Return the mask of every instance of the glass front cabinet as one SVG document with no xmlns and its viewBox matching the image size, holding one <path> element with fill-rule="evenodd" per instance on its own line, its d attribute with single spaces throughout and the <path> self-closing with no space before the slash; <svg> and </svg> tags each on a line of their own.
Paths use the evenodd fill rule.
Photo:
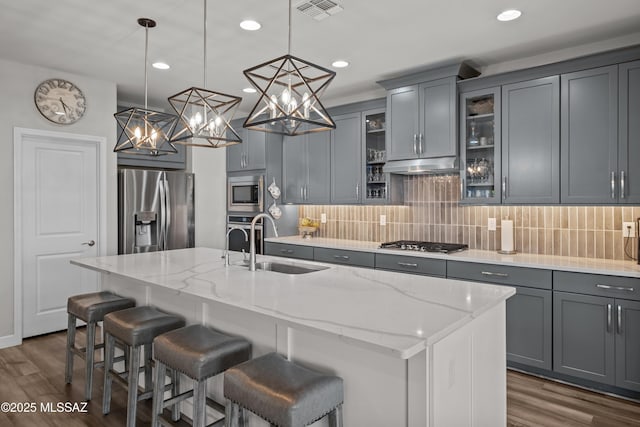
<svg viewBox="0 0 640 427">
<path fill-rule="evenodd" d="M 471 203 L 484 204 L 501 203 L 501 174 L 500 161 L 501 157 L 500 118 L 500 87 L 460 93 L 460 100 L 461 188 L 461 199 L 463 203 Z"/>
<path fill-rule="evenodd" d="M 390 202 L 392 195 L 389 186 L 391 178 L 390 173 L 383 173 L 383 167 L 387 160 L 387 154 L 385 146 L 385 134 L 386 130 L 385 109 L 376 109 L 363 112 L 363 142 L 365 165 L 363 182 L 365 183 L 363 190 L 363 195 L 362 199 L 365 204 L 385 204 Z"/>
</svg>

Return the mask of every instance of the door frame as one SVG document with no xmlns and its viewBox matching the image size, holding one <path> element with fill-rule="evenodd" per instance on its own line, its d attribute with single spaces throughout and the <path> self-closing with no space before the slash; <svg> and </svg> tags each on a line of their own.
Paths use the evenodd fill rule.
<svg viewBox="0 0 640 427">
<path fill-rule="evenodd" d="M 60 140 L 92 144 L 97 147 L 97 157 L 98 207 L 97 211 L 98 237 L 97 251 L 99 256 L 106 254 L 107 244 L 107 163 L 106 137 L 85 135 L 54 131 L 14 127 L 14 266 L 14 318 L 13 335 L 0 337 L 0 348 L 22 344 L 23 310 L 22 287 L 22 201 L 22 155 L 21 146 L 26 137 L 51 141 Z"/>
</svg>

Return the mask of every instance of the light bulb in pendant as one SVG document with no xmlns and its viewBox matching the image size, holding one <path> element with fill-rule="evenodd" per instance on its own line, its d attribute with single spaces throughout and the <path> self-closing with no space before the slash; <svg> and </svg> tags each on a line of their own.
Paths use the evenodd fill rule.
<svg viewBox="0 0 640 427">
<path fill-rule="evenodd" d="M 277 101 L 278 103 L 277 98 L 275 94 L 272 94 L 270 98 L 269 106 L 270 112 L 270 118 L 272 119 L 276 118 L 276 111 Z"/>
<path fill-rule="evenodd" d="M 285 88 L 282 93 L 281 96 L 281 100 L 283 104 L 283 106 L 287 107 L 289 104 L 291 100 L 291 93 L 289 89 L 287 88 Z"/>
<path fill-rule="evenodd" d="M 195 115 L 195 121 L 196 125 L 200 125 L 202 122 L 202 115 L 198 110 Z"/>
<path fill-rule="evenodd" d="M 310 98 L 307 92 L 304 92 L 303 95 L 302 99 L 304 110 L 304 118 L 308 120 L 309 117 L 311 102 Z"/>
<path fill-rule="evenodd" d="M 154 128 L 151 133 L 150 140 L 151 146 L 154 148 L 156 148 L 156 142 L 158 135 L 156 130 Z"/>
<path fill-rule="evenodd" d="M 142 135 L 141 136 L 141 131 L 140 127 L 136 127 L 134 131 L 134 135 L 137 140 L 140 140 Z"/>
</svg>

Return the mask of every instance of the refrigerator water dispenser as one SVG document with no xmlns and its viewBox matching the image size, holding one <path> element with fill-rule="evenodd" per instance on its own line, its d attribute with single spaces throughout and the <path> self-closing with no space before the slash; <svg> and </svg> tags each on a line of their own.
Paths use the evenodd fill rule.
<svg viewBox="0 0 640 427">
<path fill-rule="evenodd" d="M 137 212 L 135 215 L 135 252 L 145 252 L 156 251 L 158 250 L 156 229 L 157 213 L 152 211 L 145 212 Z"/>
</svg>

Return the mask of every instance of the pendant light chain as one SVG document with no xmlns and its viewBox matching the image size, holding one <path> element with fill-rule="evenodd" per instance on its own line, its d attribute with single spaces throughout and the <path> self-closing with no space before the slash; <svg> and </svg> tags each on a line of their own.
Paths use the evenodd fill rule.
<svg viewBox="0 0 640 427">
<path fill-rule="evenodd" d="M 203 85 L 205 89 L 207 86 L 207 0 L 203 0 L 204 4 L 204 52 L 203 56 L 204 60 L 203 75 L 204 73 L 203 80 Z"/>
<path fill-rule="evenodd" d="M 289 7 L 288 14 L 288 55 L 292 54 L 291 53 L 291 23 L 292 19 L 291 8 L 291 0 L 289 0 L 288 3 Z"/>
<path fill-rule="evenodd" d="M 145 110 L 148 109 L 147 101 L 148 89 L 147 90 L 148 84 L 147 66 L 148 60 L 148 33 L 149 27 L 147 22 L 145 25 L 145 47 L 144 68 L 144 72 L 145 76 L 144 79 L 145 85 L 144 100 L 144 106 Z"/>
</svg>

